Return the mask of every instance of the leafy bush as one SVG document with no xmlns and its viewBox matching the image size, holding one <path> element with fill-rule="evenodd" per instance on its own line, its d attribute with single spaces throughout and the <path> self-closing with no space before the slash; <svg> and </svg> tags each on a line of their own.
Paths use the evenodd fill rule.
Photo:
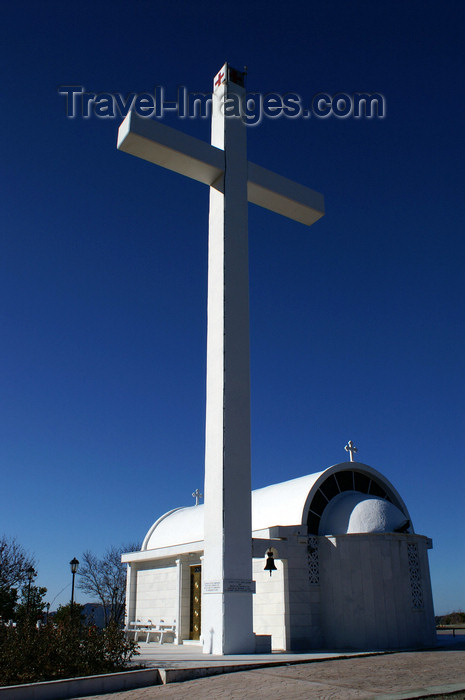
<svg viewBox="0 0 465 700">
<path fill-rule="evenodd" d="M 83 626 L 78 623 L 57 626 L 50 622 L 38 630 L 33 624 L 24 623 L 15 628 L 0 626 L 0 685 L 8 685 L 60 679 L 114 672 L 124 670 L 133 655 L 137 654 L 135 643 L 126 639 L 122 630 L 113 625 L 101 630 L 93 626 Z"/>
<path fill-rule="evenodd" d="M 83 625 L 85 621 L 86 617 L 84 613 L 84 605 L 74 602 L 73 604 L 69 603 L 59 606 L 56 612 L 50 615 L 55 626 L 57 625 L 61 627 L 67 626 L 71 624 L 76 624 Z"/>
</svg>

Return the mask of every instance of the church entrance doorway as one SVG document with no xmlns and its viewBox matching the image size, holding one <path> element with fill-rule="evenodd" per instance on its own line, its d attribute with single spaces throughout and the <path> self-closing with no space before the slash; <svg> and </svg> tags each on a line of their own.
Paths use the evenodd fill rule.
<svg viewBox="0 0 465 700">
<path fill-rule="evenodd" d="M 201 620 L 201 565 L 190 566 L 190 631 L 189 638 L 192 640 L 200 640 Z"/>
</svg>

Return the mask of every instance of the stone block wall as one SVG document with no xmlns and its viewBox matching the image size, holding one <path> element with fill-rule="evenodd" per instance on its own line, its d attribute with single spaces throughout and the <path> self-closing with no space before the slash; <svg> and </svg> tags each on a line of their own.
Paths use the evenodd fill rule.
<svg viewBox="0 0 465 700">
<path fill-rule="evenodd" d="M 178 594 L 177 569 L 175 561 L 167 563 L 165 559 L 158 567 L 156 561 L 146 565 L 140 564 L 132 575 L 137 593 L 135 611 L 135 619 L 145 623 L 150 618 L 155 625 L 160 619 L 171 620 L 176 619 L 178 614 Z"/>
<path fill-rule="evenodd" d="M 253 577 L 256 583 L 256 592 L 253 596 L 253 630 L 256 635 L 272 635 L 272 650 L 279 650 L 286 649 L 286 611 L 284 585 L 284 563 L 280 560 L 274 561 L 278 571 L 273 571 L 271 577 L 268 571 L 264 571 L 264 559 L 253 559 Z"/>
<path fill-rule="evenodd" d="M 407 534 L 386 533 L 382 534 L 356 534 L 319 537 L 321 613 L 323 648 L 361 650 L 424 647 L 434 644 L 435 638 L 434 617 L 427 554 L 428 539 L 422 536 Z"/>
</svg>

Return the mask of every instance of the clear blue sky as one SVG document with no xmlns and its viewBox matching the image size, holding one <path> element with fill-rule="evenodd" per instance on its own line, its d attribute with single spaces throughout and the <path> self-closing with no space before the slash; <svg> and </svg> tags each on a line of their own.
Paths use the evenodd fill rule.
<svg viewBox="0 0 465 700">
<path fill-rule="evenodd" d="M 307 102 L 317 92 L 380 92 L 386 97 L 385 119 L 269 119 L 248 130 L 249 159 L 324 193 L 327 215 L 310 229 L 253 206 L 249 210 L 250 259 L 253 487 L 258 487 L 317 471 L 345 459 L 344 445 L 352 438 L 359 449 L 358 458 L 388 476 L 409 507 L 416 531 L 434 538 L 430 560 L 436 613 L 465 607 L 464 506 L 464 135 L 464 3 L 415 0 L 213 3 L 128 1 L 34 2 L 15 1 L 2 6 L 2 82 L 0 314 L 0 440 L 1 488 L 0 531 L 14 537 L 38 558 L 39 584 L 47 587 L 55 606 L 70 599 L 69 559 L 89 549 L 100 555 L 107 546 L 141 540 L 156 517 L 174 507 L 193 504 L 192 491 L 203 487 L 208 191 L 206 187 L 115 150 L 119 119 L 67 119 L 59 85 L 81 84 L 90 92 L 150 92 L 160 83 L 174 96 L 179 84 L 193 91 L 209 91 L 213 77 L 226 60 L 239 69 L 248 65 L 248 91 L 298 92 Z M 209 141 L 209 121 L 169 119 L 168 124 Z"/>
</svg>

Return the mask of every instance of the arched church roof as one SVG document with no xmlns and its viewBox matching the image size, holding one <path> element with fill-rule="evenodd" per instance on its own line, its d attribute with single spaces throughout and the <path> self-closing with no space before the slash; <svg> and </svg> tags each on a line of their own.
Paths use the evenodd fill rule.
<svg viewBox="0 0 465 700">
<path fill-rule="evenodd" d="M 406 506 L 392 484 L 381 474 L 367 465 L 357 462 L 344 462 L 332 466 L 325 470 L 252 491 L 252 531 L 262 530 L 275 526 L 292 526 L 307 525 L 309 533 L 320 534 L 342 534 L 338 532 L 322 532 L 328 529 L 339 529 L 350 522 L 350 531 L 381 531 L 361 529 L 371 522 L 384 523 L 385 528 L 401 525 L 410 519 Z M 204 505 L 174 509 L 160 517 L 148 531 L 141 549 L 145 551 L 169 546 L 204 541 Z M 341 497 L 350 493 L 355 494 L 351 499 Z M 371 505 L 360 505 L 366 501 L 371 501 Z M 348 507 L 352 502 L 352 510 Z M 379 500 L 388 505 L 380 504 Z"/>
</svg>

